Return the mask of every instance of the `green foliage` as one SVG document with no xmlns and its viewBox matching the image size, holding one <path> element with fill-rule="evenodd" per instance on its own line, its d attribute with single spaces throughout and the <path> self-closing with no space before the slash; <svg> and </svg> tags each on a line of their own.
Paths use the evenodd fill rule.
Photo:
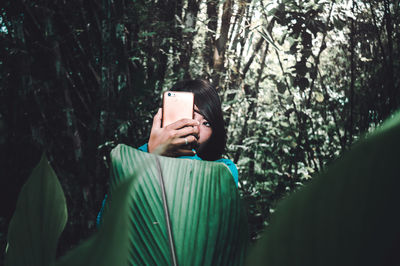
<svg viewBox="0 0 400 266">
<path fill-rule="evenodd" d="M 397 1 L 295 1 L 291 0 L 205 1 L 92 1 L 29 1 L 6 1 L 0 8 L 0 151 L 0 168 L 11 178 L 0 180 L 2 202 L 9 202 L 4 217 L 0 217 L 0 231 L 4 232 L 13 212 L 17 194 L 41 152 L 45 149 L 63 185 L 69 206 L 69 219 L 65 234 L 61 236 L 61 254 L 94 231 L 95 217 L 107 188 L 110 150 L 121 142 L 136 147 L 147 141 L 153 116 L 160 104 L 160 92 L 170 87 L 179 79 L 203 77 L 213 80 L 221 96 L 228 133 L 227 157 L 232 158 L 239 168 L 239 194 L 245 198 L 248 209 L 251 236 L 256 239 L 279 199 L 308 182 L 313 174 L 324 170 L 325 165 L 345 151 L 363 134 L 375 128 L 400 105 L 399 72 L 399 41 L 400 10 Z M 0 249 L 5 245 L 5 235 L 0 233 Z"/>
<path fill-rule="evenodd" d="M 308 185 L 284 200 L 279 204 L 268 228 L 248 257 L 247 265 L 398 265 L 400 258 L 398 252 L 398 245 L 400 238 L 400 216 L 397 210 L 400 197 L 398 191 L 400 184 L 398 164 L 398 151 L 400 147 L 399 135 L 400 131 L 400 111 L 393 118 L 385 122 L 381 128 L 355 144 L 352 149 L 331 165 Z"/>
<path fill-rule="evenodd" d="M 396 247 L 400 238 L 400 216 L 396 211 L 400 198 L 397 190 L 400 185 L 398 177 L 397 152 L 400 148 L 400 111 L 380 128 L 360 141 L 347 153 L 301 190 L 281 202 L 263 237 L 247 256 L 247 265 L 396 265 L 400 260 Z M 238 195 L 229 170 L 222 164 L 199 161 L 159 157 L 164 178 L 179 263 L 194 265 L 215 264 L 230 265 L 241 264 L 247 247 L 246 227 Z M 144 153 L 124 145 L 119 145 L 111 153 L 113 164 L 111 197 L 100 231 L 60 259 L 56 265 L 96 265 L 169 264 L 167 241 L 162 228 L 164 224 L 155 161 L 155 155 Z M 17 209 L 9 229 L 9 247 L 6 254 L 6 265 L 54 265 L 55 246 L 66 221 L 66 205 L 61 186 L 44 156 L 21 191 Z"/>
<path fill-rule="evenodd" d="M 135 178 L 130 178 L 121 183 L 122 184 L 115 189 L 113 196 L 109 202 L 109 211 L 104 216 L 102 225 L 99 231 L 59 259 L 56 264 L 58 266 L 69 266 L 102 265 L 114 265 L 118 266 L 123 265 L 129 265 L 128 262 L 130 242 L 130 235 L 126 232 L 129 232 L 129 218 L 131 210 L 129 203 L 131 199 L 132 187 L 138 180 Z"/>
<path fill-rule="evenodd" d="M 399 107 L 399 80 L 390 73 L 398 72 L 398 56 L 387 56 L 390 51 L 398 55 L 399 49 L 395 42 L 395 29 L 390 22 L 398 21 L 399 9 L 388 1 L 353 1 L 351 5 L 347 5 L 342 1 L 316 1 L 299 3 L 295 1 L 269 1 L 267 5 L 253 6 L 262 12 L 262 18 L 252 17 L 251 26 L 259 22 L 265 32 L 269 33 L 273 42 L 279 49 L 272 48 L 270 39 L 265 42 L 265 49 L 255 50 L 257 44 L 243 39 L 253 47 L 252 52 L 257 54 L 259 60 L 255 60 L 244 78 L 236 84 L 233 80 L 235 73 L 245 69 L 238 67 L 232 70 L 227 84 L 229 91 L 234 91 L 236 86 L 244 89 L 227 93 L 225 110 L 229 118 L 228 156 L 234 159 L 239 168 L 241 194 L 245 197 L 249 205 L 252 237 L 256 238 L 262 227 L 262 223 L 267 224 L 270 214 L 274 211 L 277 200 L 307 183 L 314 174 L 323 171 L 326 165 L 348 149 L 361 135 L 373 129 Z M 236 60 L 246 65 L 246 60 L 241 57 Z M 262 60 L 264 51 L 266 55 L 265 61 Z"/>
<path fill-rule="evenodd" d="M 58 239 L 64 228 L 67 220 L 67 212 L 65 198 L 60 184 L 53 170 L 49 164 L 44 154 L 39 163 L 33 171 L 30 177 L 26 183 L 22 188 L 14 215 L 10 223 L 8 231 L 5 265 L 8 266 L 31 265 L 51 265 L 55 258 Z"/>
<path fill-rule="evenodd" d="M 178 264 L 183 265 L 237 265 L 242 263 L 248 242 L 247 223 L 240 199 L 230 171 L 224 164 L 202 161 L 159 157 L 165 184 L 166 194 L 175 244 Z M 154 155 L 142 152 L 125 145 L 119 145 L 111 153 L 112 165 L 111 196 L 113 195 L 113 189 L 125 180 L 133 177 L 138 179 L 131 192 L 130 211 L 130 227 L 128 231 L 132 242 L 132 247 L 129 260 L 131 264 L 153 264 L 162 265 L 170 264 L 170 257 L 165 230 L 166 226 L 161 199 L 157 169 Z"/>
<path fill-rule="evenodd" d="M 182 265 L 202 265 L 207 264 L 230 265 L 238 265 L 243 263 L 248 241 L 246 217 L 242 207 L 238 192 L 229 169 L 224 164 L 201 161 L 170 158 L 145 153 L 124 145 L 118 145 L 112 152 L 112 183 L 110 197 L 104 216 L 104 220 L 99 231 L 60 259 L 56 265 L 134 265 L 143 264 L 170 265 L 170 257 L 160 185 L 155 160 L 158 157 L 164 178 L 166 193 L 178 263 Z M 53 265 L 55 261 L 56 243 L 66 223 L 66 206 L 63 192 L 55 174 L 44 157 L 36 168 L 20 194 L 17 209 L 9 227 L 8 248 L 6 255 L 6 265 Z"/>
</svg>

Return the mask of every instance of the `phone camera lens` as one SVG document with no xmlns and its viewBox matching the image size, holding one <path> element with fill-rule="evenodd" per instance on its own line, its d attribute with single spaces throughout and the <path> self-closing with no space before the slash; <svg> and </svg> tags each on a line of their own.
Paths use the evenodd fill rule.
<svg viewBox="0 0 400 266">
<path fill-rule="evenodd" d="M 168 93 L 168 96 L 171 96 L 171 93 Z"/>
</svg>

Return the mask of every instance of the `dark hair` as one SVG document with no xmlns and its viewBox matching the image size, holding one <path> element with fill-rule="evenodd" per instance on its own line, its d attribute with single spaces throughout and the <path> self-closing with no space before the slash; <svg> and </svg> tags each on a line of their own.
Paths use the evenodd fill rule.
<svg viewBox="0 0 400 266">
<path fill-rule="evenodd" d="M 212 131 L 211 136 L 208 141 L 199 147 L 197 151 L 198 156 L 204 160 L 213 161 L 221 158 L 226 146 L 226 131 L 222 113 L 221 102 L 215 87 L 209 82 L 203 79 L 197 79 L 193 80 L 186 80 L 178 82 L 172 87 L 171 91 L 188 91 L 194 93 L 194 102 L 201 113 L 210 124 Z"/>
</svg>

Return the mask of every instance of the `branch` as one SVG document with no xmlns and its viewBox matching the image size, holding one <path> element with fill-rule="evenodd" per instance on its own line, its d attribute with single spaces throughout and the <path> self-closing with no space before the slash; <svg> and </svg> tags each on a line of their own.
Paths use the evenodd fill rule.
<svg viewBox="0 0 400 266">
<path fill-rule="evenodd" d="M 320 56 L 323 51 L 326 47 L 325 40 L 327 35 L 327 31 L 325 31 L 323 35 L 323 36 L 319 50 L 319 51 L 316 57 L 314 57 L 315 63 L 315 68 L 318 69 L 319 62 L 320 60 Z M 315 75 L 315 76 L 312 80 L 310 87 L 309 95 L 307 101 L 306 106 L 309 107 L 310 107 L 312 95 L 312 93 L 315 81 L 317 77 L 317 75 Z M 334 2 L 332 2 L 330 7 L 329 14 L 327 20 L 327 24 L 329 24 L 333 8 Z"/>
</svg>

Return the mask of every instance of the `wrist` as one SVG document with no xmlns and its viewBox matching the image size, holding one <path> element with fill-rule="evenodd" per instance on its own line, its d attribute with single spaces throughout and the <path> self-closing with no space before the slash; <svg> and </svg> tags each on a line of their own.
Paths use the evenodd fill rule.
<svg viewBox="0 0 400 266">
<path fill-rule="evenodd" d="M 153 151 L 153 146 L 150 142 L 149 140 L 147 148 L 148 152 L 148 153 L 152 153 Z"/>
</svg>

